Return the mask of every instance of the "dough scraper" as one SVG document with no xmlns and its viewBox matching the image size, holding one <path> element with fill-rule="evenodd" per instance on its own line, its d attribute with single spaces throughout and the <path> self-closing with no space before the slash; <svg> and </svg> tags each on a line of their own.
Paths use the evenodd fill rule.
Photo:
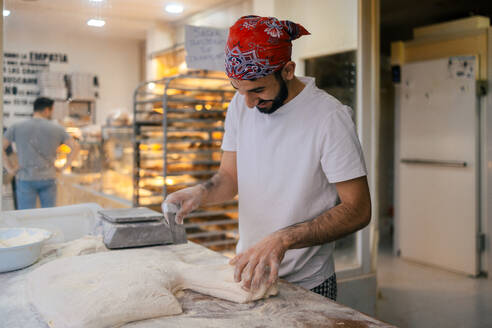
<svg viewBox="0 0 492 328">
<path fill-rule="evenodd" d="M 178 210 L 177 206 L 170 204 L 162 207 L 169 219 L 169 223 L 165 218 L 163 214 L 144 207 L 125 209 L 120 209 L 102 210 L 98 212 L 102 216 L 103 234 L 103 241 L 107 248 L 112 249 L 126 248 L 168 244 L 179 244 L 188 242 L 187 241 L 184 225 L 175 223 L 175 215 Z"/>
</svg>

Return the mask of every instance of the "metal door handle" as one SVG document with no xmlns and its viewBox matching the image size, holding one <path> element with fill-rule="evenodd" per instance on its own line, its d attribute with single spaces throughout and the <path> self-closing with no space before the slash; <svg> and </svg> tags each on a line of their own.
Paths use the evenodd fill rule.
<svg viewBox="0 0 492 328">
<path fill-rule="evenodd" d="M 417 159 L 401 159 L 400 162 L 406 164 L 428 165 L 442 166 L 449 167 L 467 167 L 467 162 L 459 161 L 447 161 L 439 160 Z"/>
</svg>

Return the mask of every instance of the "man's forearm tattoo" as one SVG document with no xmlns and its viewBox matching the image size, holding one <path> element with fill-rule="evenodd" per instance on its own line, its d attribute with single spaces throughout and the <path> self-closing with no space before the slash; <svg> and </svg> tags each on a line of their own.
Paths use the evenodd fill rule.
<svg viewBox="0 0 492 328">
<path fill-rule="evenodd" d="M 203 187 L 208 191 L 209 191 L 218 185 L 219 180 L 220 178 L 219 173 L 217 173 L 211 178 L 203 183 L 202 184 Z"/>
</svg>

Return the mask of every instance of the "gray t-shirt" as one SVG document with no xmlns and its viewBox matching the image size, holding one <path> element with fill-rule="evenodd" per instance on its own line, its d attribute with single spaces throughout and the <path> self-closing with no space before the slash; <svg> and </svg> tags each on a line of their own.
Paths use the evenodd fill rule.
<svg viewBox="0 0 492 328">
<path fill-rule="evenodd" d="M 17 174 L 17 179 L 30 181 L 52 179 L 56 178 L 56 171 L 54 166 L 54 162 L 56 158 L 56 149 L 70 137 L 64 129 L 64 128 L 48 120 L 40 118 L 32 118 L 15 124 L 8 129 L 5 134 L 5 138 L 16 145 L 17 154 L 20 168 Z"/>
</svg>

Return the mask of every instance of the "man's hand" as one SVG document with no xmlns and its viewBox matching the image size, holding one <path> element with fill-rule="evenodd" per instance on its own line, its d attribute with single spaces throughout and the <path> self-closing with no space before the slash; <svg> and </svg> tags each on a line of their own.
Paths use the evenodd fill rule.
<svg viewBox="0 0 492 328">
<path fill-rule="evenodd" d="M 169 223 L 164 206 L 165 203 L 172 203 L 178 205 L 179 209 L 175 217 L 175 222 L 181 224 L 183 221 L 184 217 L 201 205 L 220 203 L 232 199 L 237 193 L 237 181 L 236 158 L 236 152 L 225 151 L 222 156 L 220 167 L 218 172 L 211 178 L 202 184 L 180 190 L 167 196 L 162 205 L 164 214 Z"/>
<path fill-rule="evenodd" d="M 17 173 L 19 169 L 19 166 L 14 164 L 14 165 L 11 166 L 13 167 L 7 167 L 6 165 L 6 169 L 9 174 L 13 176 L 15 176 Z"/>
<path fill-rule="evenodd" d="M 169 221 L 163 204 L 172 203 L 176 205 L 180 208 L 176 214 L 175 221 L 180 224 L 183 222 L 184 217 L 201 205 L 216 204 L 232 199 L 237 193 L 237 180 L 236 157 L 236 152 L 224 151 L 221 161 L 219 171 L 211 178 L 202 184 L 180 190 L 168 195 L 162 204 L 162 208 L 167 221 Z"/>
<path fill-rule="evenodd" d="M 5 138 L 3 138 L 3 145 L 2 149 L 3 153 L 3 165 L 9 174 L 15 176 L 19 170 L 19 166 L 17 160 L 12 159 L 12 157 L 10 156 L 13 152 L 11 145 L 11 143 Z M 9 149 L 11 150 L 7 153 L 8 148 Z"/>
<path fill-rule="evenodd" d="M 176 204 L 180 208 L 176 214 L 175 219 L 176 223 L 182 224 L 184 217 L 194 210 L 198 208 L 200 205 L 207 190 L 201 185 L 197 185 L 192 187 L 186 188 L 170 194 L 167 196 L 162 205 L 163 207 L 163 212 L 167 219 L 169 223 L 169 218 L 167 217 L 167 213 L 164 209 L 164 204 L 169 203 Z"/>
<path fill-rule="evenodd" d="M 18 161 L 10 160 L 10 158 L 6 158 L 5 160 L 4 158 L 4 162 L 8 162 L 9 163 L 4 163 L 5 168 L 9 174 L 15 176 L 19 170 L 19 166 L 17 162 Z"/>
<path fill-rule="evenodd" d="M 235 265 L 235 271 L 234 278 L 236 282 L 240 282 L 244 290 L 257 290 L 262 284 L 266 284 L 268 288 L 277 281 L 279 268 L 281 262 L 288 248 L 285 246 L 279 233 L 273 233 L 265 238 L 255 245 L 243 253 L 236 255 L 230 262 L 231 265 Z"/>
</svg>

